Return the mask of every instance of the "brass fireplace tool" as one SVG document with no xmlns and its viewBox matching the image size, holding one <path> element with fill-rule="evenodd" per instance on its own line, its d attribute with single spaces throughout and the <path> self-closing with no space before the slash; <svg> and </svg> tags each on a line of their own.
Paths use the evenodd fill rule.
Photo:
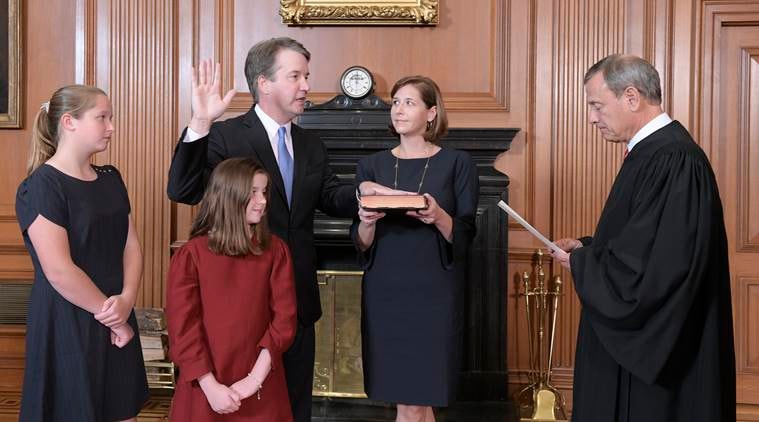
<svg viewBox="0 0 759 422">
<path fill-rule="evenodd" d="M 553 281 L 549 287 L 543 268 L 543 251 L 537 250 L 537 264 L 534 270 L 534 279 L 532 284 L 528 273 L 524 271 L 522 279 L 524 292 L 520 295 L 524 297 L 529 339 L 528 340 L 530 365 L 529 380 L 530 384 L 518 391 L 515 395 L 515 401 L 519 407 L 520 421 L 566 421 L 565 402 L 564 398 L 560 391 L 551 385 L 552 362 L 558 306 L 558 300 L 562 293 L 562 282 L 559 276 L 554 277 Z"/>
</svg>

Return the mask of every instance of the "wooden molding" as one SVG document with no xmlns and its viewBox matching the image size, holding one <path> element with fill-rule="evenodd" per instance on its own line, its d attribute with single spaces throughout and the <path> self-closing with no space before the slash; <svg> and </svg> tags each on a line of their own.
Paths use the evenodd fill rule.
<svg viewBox="0 0 759 422">
<path fill-rule="evenodd" d="M 554 59 L 552 63 L 553 72 L 551 82 L 554 88 L 550 110 L 539 110 L 536 116 L 537 121 L 551 122 L 550 139 L 552 143 L 552 209 L 561 211 L 552 213 L 553 235 L 557 238 L 582 236 L 593 232 L 597 221 L 622 159 L 621 147 L 603 140 L 596 129 L 588 124 L 583 81 L 584 72 L 594 63 L 607 55 L 625 50 L 625 16 L 626 0 L 609 0 L 605 2 L 603 14 L 594 8 L 586 8 L 580 0 L 553 1 Z M 556 361 L 559 366 L 573 366 L 574 359 L 576 330 L 579 323 L 580 307 L 571 284 L 567 282 L 564 296 L 560 303 Z M 585 31 L 584 27 L 594 27 L 595 31 Z"/>
<path fill-rule="evenodd" d="M 143 248 L 144 262 L 143 281 L 138 298 L 138 306 L 162 306 L 165 293 L 164 276 L 168 269 L 171 207 L 165 193 L 168 167 L 177 132 L 177 56 L 176 47 L 178 10 L 176 2 L 156 3 L 149 0 L 109 1 L 87 2 L 82 12 L 88 14 L 76 20 L 88 23 L 93 15 L 94 22 L 85 26 L 84 40 L 94 39 L 94 50 L 85 49 L 94 59 L 92 70 L 85 70 L 85 79 L 91 71 L 94 78 L 93 83 L 109 92 L 116 118 L 116 130 L 108 150 L 95 158 L 98 164 L 111 163 L 118 167 L 127 186 L 132 207 L 132 213 Z"/>
<path fill-rule="evenodd" d="M 235 65 L 236 61 L 234 55 L 235 40 L 234 36 L 235 32 L 234 11 L 235 0 L 216 0 L 216 29 L 215 34 L 216 48 L 216 61 L 225 64 L 222 67 L 222 91 L 226 92 L 234 87 L 235 72 L 240 71 L 244 74 L 244 69 L 238 69 Z M 252 96 L 248 93 L 248 106 L 242 112 L 247 111 L 252 103 Z M 227 112 L 234 112 L 234 108 L 230 107 Z"/>
<path fill-rule="evenodd" d="M 759 152 L 754 148 L 750 148 L 752 139 L 755 143 L 759 136 L 759 129 L 756 124 L 759 113 L 759 61 L 759 48 L 745 48 L 741 53 L 740 73 L 741 85 L 740 91 L 741 95 L 740 110 L 737 114 L 740 120 L 739 126 L 738 143 L 740 152 L 738 156 L 738 168 L 740 173 L 738 177 L 738 207 L 737 228 L 738 252 L 759 252 L 759 225 L 750 217 L 759 215 L 756 200 L 752 201 L 751 195 L 756 193 L 759 182 Z"/>
<path fill-rule="evenodd" d="M 697 110 L 694 125 L 695 131 L 694 138 L 700 140 L 701 146 L 709 157 L 714 158 L 717 150 L 718 128 L 712 125 L 712 120 L 707 116 L 713 116 L 719 113 L 719 105 L 714 102 L 715 97 L 712 87 L 712 82 L 719 74 L 719 69 L 714 68 L 719 64 L 718 52 L 720 27 L 735 24 L 759 23 L 759 3 L 754 0 L 738 0 L 734 1 L 703 1 L 698 11 L 699 19 L 696 26 L 697 35 L 696 46 L 698 53 L 695 57 L 702 59 L 694 62 L 696 82 L 693 87 L 694 110 Z"/>
<path fill-rule="evenodd" d="M 96 50 L 97 0 L 76 0 L 76 25 L 75 54 L 76 58 L 75 63 L 75 81 L 79 84 L 91 85 L 95 82 Z"/>
<path fill-rule="evenodd" d="M 0 391 L 20 391 L 23 379 L 23 375 L 25 360 L 25 337 L 26 331 L 25 326 L 13 325 L 0 325 Z"/>
<path fill-rule="evenodd" d="M 759 405 L 755 404 L 742 403 L 738 403 L 736 407 L 736 422 L 754 422 L 759 421 Z"/>
<path fill-rule="evenodd" d="M 733 294 L 735 305 L 734 327 L 736 346 L 736 370 L 740 373 L 746 373 L 759 374 L 759 337 L 755 334 L 759 332 L 759 321 L 754 317 L 759 306 L 759 277 L 738 276 L 736 279 L 735 290 Z"/>
<path fill-rule="evenodd" d="M 4 204 L 0 204 L 0 222 L 11 222 L 16 223 L 17 221 L 15 213 L 15 204 L 13 205 Z"/>
</svg>

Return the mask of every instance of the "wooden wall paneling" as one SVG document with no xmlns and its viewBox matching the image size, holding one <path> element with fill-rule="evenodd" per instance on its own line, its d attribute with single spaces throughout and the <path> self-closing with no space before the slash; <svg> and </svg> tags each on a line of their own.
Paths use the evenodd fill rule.
<svg viewBox="0 0 759 422">
<path fill-rule="evenodd" d="M 176 32 L 177 6 L 175 2 L 131 1 L 109 1 L 99 0 L 93 6 L 96 22 L 93 29 L 95 41 L 94 83 L 109 93 L 114 109 L 116 130 L 108 150 L 96 158 L 97 163 L 112 163 L 118 167 L 127 186 L 132 206 L 132 212 L 142 244 L 144 257 L 143 283 L 138 298 L 138 306 L 162 306 L 165 293 L 164 277 L 167 271 L 171 208 L 165 192 L 168 165 L 177 133 L 176 92 Z"/>
<path fill-rule="evenodd" d="M 755 0 L 710 1 L 700 0 L 695 13 L 695 23 L 693 27 L 696 39 L 694 42 L 697 53 L 692 63 L 678 62 L 677 69 L 684 68 L 688 65 L 694 69 L 694 82 L 691 96 L 694 111 L 692 131 L 697 141 L 712 160 L 720 159 L 720 151 L 716 144 L 719 139 L 714 120 L 710 117 L 720 113 L 720 104 L 715 102 L 714 81 L 721 77 L 719 71 L 721 27 L 739 24 L 748 26 L 756 25 L 757 20 L 756 15 L 759 11 L 759 2 Z M 724 176 L 717 172 L 718 181 Z"/>
<path fill-rule="evenodd" d="M 25 353 L 25 326 L 19 326 L 0 325 L 0 391 L 19 391 L 23 380 L 23 376 Z"/>
<path fill-rule="evenodd" d="M 737 323 L 735 327 L 737 354 L 737 367 L 743 372 L 755 374 L 759 374 L 759 339 L 756 335 L 759 331 L 759 319 L 753 318 L 752 311 L 754 314 L 759 307 L 759 276 L 753 277 L 741 276 L 736 279 L 734 294 L 736 301 L 736 307 L 734 311 L 735 317 Z"/>
<path fill-rule="evenodd" d="M 755 41 L 753 46 L 742 49 L 738 65 L 740 69 L 740 77 L 738 121 L 738 167 L 740 171 L 738 178 L 738 196 L 736 224 L 737 243 L 736 247 L 738 252 L 755 253 L 759 252 L 759 219 L 750 217 L 759 215 L 759 158 L 759 128 L 757 124 L 759 120 L 759 41 Z M 752 35 L 759 35 L 759 30 L 754 30 Z M 755 29 L 759 29 L 758 21 Z"/>
<path fill-rule="evenodd" d="M 11 205 L 0 205 L 0 284 L 4 281 L 16 281 L 25 280 L 28 282 L 33 279 L 33 270 L 31 260 L 27 253 L 15 214 L 15 208 Z M 26 148 L 26 144 L 22 147 Z"/>
<path fill-rule="evenodd" d="M 588 124 L 583 81 L 584 74 L 588 67 L 608 54 L 625 51 L 625 11 L 627 6 L 624 0 L 601 0 L 592 4 L 585 1 L 555 2 L 555 56 L 553 82 L 555 92 L 550 119 L 555 125 L 551 134 L 554 180 L 553 201 L 555 213 L 553 219 L 556 238 L 575 237 L 592 234 L 611 185 L 621 164 L 622 147 L 609 143 L 602 139 L 595 128 Z M 558 367 L 572 367 L 574 358 L 574 341 L 579 320 L 579 303 L 576 299 L 568 302 L 561 315 L 562 321 L 569 321 L 571 329 L 558 334 L 561 347 L 557 362 Z M 576 298 L 572 283 L 567 283 L 567 295 Z M 571 280 L 570 274 L 562 269 L 562 279 Z M 583 28 L 596 28 L 588 32 Z"/>
<path fill-rule="evenodd" d="M 626 24 L 624 28 L 625 36 L 625 45 L 624 52 L 641 56 L 653 64 L 660 74 L 664 107 L 667 111 L 671 96 L 670 87 L 672 74 L 670 69 L 672 42 L 671 36 L 673 15 L 673 0 L 643 0 L 645 1 L 627 2 L 627 7 L 625 20 Z"/>
<path fill-rule="evenodd" d="M 673 97 L 672 80 L 674 76 L 671 59 L 673 47 L 672 31 L 674 15 L 674 4 L 672 0 L 650 0 L 646 3 L 648 12 L 646 22 L 645 31 L 647 35 L 643 57 L 650 61 L 660 73 L 664 109 L 672 116 L 673 107 Z"/>
<path fill-rule="evenodd" d="M 552 193 L 555 188 L 553 155 L 554 129 L 555 124 L 553 99 L 556 95 L 554 62 L 556 54 L 556 2 L 552 0 L 539 0 L 534 3 L 531 13 L 533 25 L 531 30 L 532 60 L 530 103 L 530 117 L 527 128 L 530 142 L 534 151 L 534 159 L 530 161 L 535 182 L 529 203 L 534 203 L 534 211 L 531 216 L 535 226 L 550 238 L 556 238 L 555 227 L 553 219 L 555 204 Z M 572 291 L 566 282 L 565 295 L 562 299 L 562 309 L 558 316 L 558 329 L 556 341 L 555 362 L 557 367 L 566 366 L 566 350 L 570 348 L 568 339 L 571 334 L 566 332 L 568 324 L 572 324 L 572 306 L 567 306 L 567 298 L 572 298 Z M 531 250 L 537 245 L 527 232 L 512 230 L 510 234 L 510 245 L 534 245 Z M 515 331 L 509 331 L 509 340 L 521 341 L 522 335 Z M 511 311 L 508 317 L 524 319 L 523 315 L 515 308 L 513 317 Z M 509 269 L 513 275 L 512 267 L 520 268 L 512 258 Z M 515 370 L 528 368 L 523 360 Z"/>
<path fill-rule="evenodd" d="M 56 88 L 74 82 L 74 45 L 75 11 L 65 2 L 48 2 L 40 0 L 21 1 L 20 13 L 24 27 L 22 35 L 24 71 L 21 108 L 23 112 L 22 128 L 10 130 L 6 129 L 0 130 L 0 156 L 5 158 L 0 169 L 0 255 L 0 282 L 7 285 L 32 282 L 34 276 L 32 264 L 24 245 L 15 214 L 15 198 L 17 187 L 26 176 L 26 165 L 33 122 L 41 104 L 49 99 Z M 0 391 L 20 391 L 23 376 L 24 360 L 24 339 L 25 327 L 18 325 L 0 325 Z M 2 404 L 2 408 L 18 405 L 11 402 Z"/>
<path fill-rule="evenodd" d="M 201 58 L 212 57 L 212 55 L 202 56 L 200 51 L 199 40 L 202 28 L 200 11 L 203 6 L 200 0 L 179 0 L 177 7 L 177 24 L 178 28 L 176 48 L 177 71 L 176 78 L 178 82 L 176 90 L 177 124 L 177 131 L 174 135 L 174 139 L 169 148 L 172 154 L 175 146 L 179 140 L 180 132 L 189 122 L 191 115 L 190 99 L 191 95 L 191 69 Z M 174 246 L 177 239 L 187 239 L 193 215 L 193 207 L 172 202 L 170 206 L 170 239 Z"/>
<path fill-rule="evenodd" d="M 34 272 L 31 259 L 26 252 L 25 248 L 13 246 L 9 248 L 0 250 L 0 256 L 2 256 L 2 274 L 0 274 L 0 283 L 7 282 L 22 282 L 31 283 L 34 278 Z"/>
<path fill-rule="evenodd" d="M 759 304 L 756 300 L 759 274 L 754 264 L 757 260 L 759 231 L 750 217 L 759 204 L 759 193 L 756 164 L 750 160 L 759 146 L 759 136 L 752 124 L 757 120 L 759 99 L 757 80 L 759 73 L 759 1 L 732 1 L 728 2 L 704 2 L 702 9 L 702 39 L 701 83 L 703 91 L 710 94 L 703 102 L 699 110 L 702 144 L 709 146 L 708 153 L 718 179 L 723 204 L 728 240 L 734 311 L 738 392 L 738 401 L 743 412 L 753 412 L 759 417 L 759 373 L 756 366 L 759 361 L 759 346 L 755 322 L 759 317 Z"/>
<path fill-rule="evenodd" d="M 742 148 L 740 155 L 742 160 L 741 167 L 748 170 L 742 174 L 741 189 L 743 193 L 739 205 L 742 215 L 740 222 L 743 229 L 739 230 L 744 233 L 739 249 L 744 250 L 759 251 L 759 226 L 756 218 L 750 218 L 759 214 L 759 168 L 756 164 L 759 160 L 759 149 L 755 147 L 759 142 L 759 128 L 756 124 L 759 120 L 759 49 L 754 48 L 749 52 L 744 52 L 742 59 L 745 64 L 744 68 L 750 68 L 745 72 L 742 90 L 744 94 L 743 104 L 746 109 L 741 114 L 742 118 L 741 125 L 741 139 L 745 141 L 741 144 Z M 749 142 L 753 147 L 749 148 Z M 754 209 L 754 213 L 749 212 Z"/>
<path fill-rule="evenodd" d="M 177 89 L 177 105 L 178 117 L 175 138 L 171 145 L 172 154 L 181 133 L 189 122 L 191 115 L 191 69 L 201 60 L 212 59 L 222 65 L 221 89 L 225 92 L 234 87 L 234 58 L 229 56 L 229 49 L 225 47 L 233 42 L 229 33 L 222 33 L 224 28 L 230 29 L 234 16 L 233 2 L 226 0 L 179 0 L 178 9 L 178 21 L 179 29 L 177 47 L 177 78 L 179 82 Z M 188 238 L 192 222 L 196 211 L 195 207 L 177 203 L 171 203 L 170 248 L 176 248 L 182 245 Z M 226 119 L 239 114 L 239 112 L 227 112 L 221 119 Z"/>
<path fill-rule="evenodd" d="M 96 36 L 96 23 L 97 21 L 95 12 L 96 0 L 76 0 L 76 4 L 75 9 L 76 13 L 75 20 L 75 48 L 74 52 L 75 60 L 75 82 L 79 84 L 93 84 L 95 80 L 95 62 L 96 52 L 95 48 Z"/>
<path fill-rule="evenodd" d="M 24 71 L 21 104 L 23 119 L 21 129 L 0 129 L 0 156 L 6 158 L 0 168 L 0 248 L 0 282 L 25 280 L 30 282 L 33 278 L 33 269 L 23 244 L 15 214 L 15 199 L 17 187 L 26 176 L 26 166 L 33 123 L 41 104 L 49 99 L 55 89 L 63 85 L 73 83 L 74 79 L 73 51 L 75 12 L 64 3 L 49 4 L 38 0 L 21 2 L 19 13 L 24 24 L 21 40 L 23 47 L 23 63 Z M 68 51 L 72 54 L 60 54 Z"/>
<path fill-rule="evenodd" d="M 759 356 L 759 340 L 748 330 L 759 315 L 759 304 L 750 299 L 754 298 L 755 282 L 759 276 L 754 264 L 759 250 L 751 240 L 757 238 L 756 225 L 750 225 L 748 216 L 758 214 L 756 189 L 758 178 L 751 179 L 750 174 L 756 175 L 756 164 L 749 160 L 751 152 L 759 148 L 759 136 L 752 135 L 749 123 L 757 114 L 757 82 L 750 77 L 758 74 L 759 50 L 759 2 L 755 2 L 751 11 L 744 2 L 740 4 L 741 16 L 735 16 L 737 3 L 723 3 L 714 8 L 706 4 L 704 16 L 714 22 L 712 43 L 703 43 L 714 48 L 709 54 L 713 59 L 711 73 L 720 77 L 705 81 L 704 88 L 712 91 L 711 114 L 704 110 L 703 118 L 704 126 L 709 126 L 711 136 L 704 139 L 712 145 L 710 158 L 717 174 L 725 212 L 725 224 L 727 229 L 733 294 L 736 345 L 736 359 L 739 383 L 751 387 L 738 391 L 738 403 L 759 405 L 759 378 L 754 357 Z"/>
<path fill-rule="evenodd" d="M 697 22 L 700 15 L 700 0 L 666 0 L 670 2 L 671 14 L 678 18 L 672 20 L 670 30 L 667 35 L 670 40 L 671 50 L 669 56 L 670 67 L 663 67 L 658 60 L 656 64 L 657 69 L 666 69 L 667 76 L 660 75 L 670 82 L 669 94 L 664 93 L 665 104 L 670 115 L 674 119 L 678 120 L 695 135 L 698 124 L 695 111 L 697 98 L 701 95 L 700 88 L 695 75 L 697 70 L 699 57 L 697 51 L 700 40 L 698 35 L 701 31 L 701 25 Z M 701 141 L 697 138 L 697 142 Z"/>
<path fill-rule="evenodd" d="M 551 127 L 550 119 L 541 112 L 552 108 L 544 102 L 554 94 L 551 82 L 552 68 L 545 62 L 551 55 L 551 33 L 544 27 L 552 21 L 553 10 L 545 5 L 551 2 L 516 2 L 512 3 L 511 22 L 512 43 L 508 59 L 513 67 L 514 81 L 512 87 L 512 118 L 522 120 L 514 125 L 523 128 L 512 144 L 511 149 L 496 161 L 495 167 L 510 176 L 509 195 L 509 204 L 541 231 L 551 236 L 551 191 L 550 136 L 545 136 L 543 129 Z M 541 245 L 517 223 L 511 221 L 509 229 L 509 264 L 507 324 L 507 361 L 510 395 L 527 383 L 530 366 L 527 341 L 528 336 L 523 299 L 518 295 L 521 290 L 521 274 L 525 271 L 532 272 L 534 252 Z M 562 389 L 568 383 L 554 379 Z M 518 91 L 515 86 L 525 86 L 524 91 Z M 559 332 L 564 321 L 559 317 Z M 557 351 L 562 348 L 557 338 Z M 521 97 L 526 100 L 517 102 Z"/>
</svg>

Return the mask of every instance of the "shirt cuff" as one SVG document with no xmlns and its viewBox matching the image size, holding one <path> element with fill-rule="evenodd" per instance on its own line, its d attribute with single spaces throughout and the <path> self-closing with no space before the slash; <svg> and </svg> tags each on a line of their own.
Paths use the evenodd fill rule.
<svg viewBox="0 0 759 422">
<path fill-rule="evenodd" d="M 186 143 L 190 143 L 195 141 L 208 135 L 208 131 L 204 134 L 200 134 L 196 132 L 189 127 L 187 127 L 187 129 L 186 134 L 182 140 L 182 142 Z"/>
</svg>

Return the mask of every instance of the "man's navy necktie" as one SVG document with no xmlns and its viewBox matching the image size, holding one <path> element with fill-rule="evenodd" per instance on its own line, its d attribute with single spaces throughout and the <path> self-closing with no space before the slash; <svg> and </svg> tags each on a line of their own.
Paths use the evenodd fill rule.
<svg viewBox="0 0 759 422">
<path fill-rule="evenodd" d="M 286 127 L 279 127 L 277 134 L 278 136 L 278 163 L 284 183 L 285 189 L 289 207 L 291 204 L 293 176 L 293 160 L 287 148 L 286 141 Z"/>
</svg>

